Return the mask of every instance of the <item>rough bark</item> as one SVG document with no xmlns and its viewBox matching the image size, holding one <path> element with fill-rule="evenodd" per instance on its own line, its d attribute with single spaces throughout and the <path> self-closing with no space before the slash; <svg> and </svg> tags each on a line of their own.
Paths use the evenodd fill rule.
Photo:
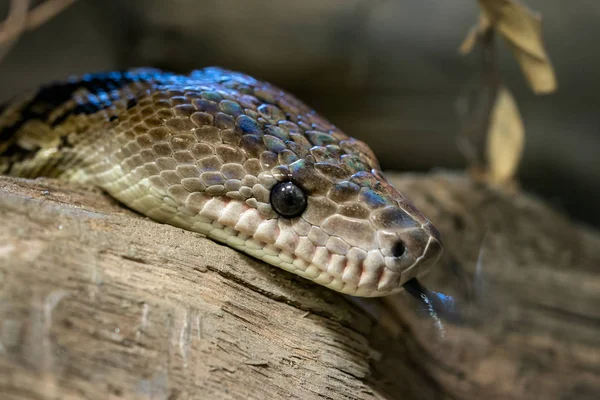
<svg viewBox="0 0 600 400">
<path fill-rule="evenodd" d="M 445 259 L 426 279 L 430 288 L 454 294 L 463 320 L 455 323 L 445 322 L 443 335 L 407 296 L 357 302 L 255 260 L 197 234 L 154 222 L 121 207 L 98 190 L 47 180 L 31 181 L 0 177 L 0 393 L 7 399 L 109 399 L 124 398 L 157 399 L 240 399 L 253 398 L 342 399 L 545 398 L 597 398 L 600 392 L 600 281 L 600 237 L 595 233 L 577 225 L 528 196 L 502 192 L 474 183 L 463 176 L 441 173 L 428 176 L 396 176 L 392 181 L 438 224 L 446 241 Z"/>
</svg>

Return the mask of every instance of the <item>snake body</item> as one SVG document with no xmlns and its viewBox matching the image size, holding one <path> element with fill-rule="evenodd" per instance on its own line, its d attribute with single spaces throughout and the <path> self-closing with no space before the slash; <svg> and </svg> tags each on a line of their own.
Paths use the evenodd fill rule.
<svg viewBox="0 0 600 400">
<path fill-rule="evenodd" d="M 340 292 L 357 296 L 383 296 L 400 291 L 405 282 L 426 272 L 441 254 L 441 240 L 435 227 L 404 197 L 385 180 L 374 154 L 366 144 L 348 136 L 293 96 L 274 86 L 243 74 L 218 68 L 204 68 L 185 76 L 146 68 L 117 72 L 90 74 L 51 84 L 13 99 L 0 112 L 0 173 L 30 178 L 44 176 L 96 184 L 125 205 L 155 220 L 200 233 L 266 262 Z M 272 204 L 272 191 L 281 182 L 289 182 L 306 197 L 300 215 L 282 216 Z"/>
</svg>

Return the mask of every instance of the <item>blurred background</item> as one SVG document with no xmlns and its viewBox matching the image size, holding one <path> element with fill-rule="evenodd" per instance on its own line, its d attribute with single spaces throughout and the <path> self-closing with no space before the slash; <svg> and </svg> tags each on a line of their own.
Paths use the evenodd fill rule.
<svg viewBox="0 0 600 400">
<path fill-rule="evenodd" d="M 465 167 L 465 161 L 456 144 L 459 127 L 456 105 L 457 96 L 481 69 L 477 53 L 466 57 L 458 55 L 458 47 L 480 13 L 475 0 L 305 0 L 300 1 L 248 0 L 80 0 L 39 28 L 21 36 L 0 64 L 0 102 L 20 92 L 68 75 L 138 66 L 152 66 L 182 72 L 213 65 L 238 70 L 271 82 L 295 94 L 350 135 L 367 141 L 378 155 L 385 170 L 424 171 L 434 168 L 459 169 Z M 586 223 L 600 227 L 600 119 L 598 111 L 600 104 L 600 52 L 597 45 L 600 3 L 587 1 L 529 0 L 525 4 L 542 13 L 545 44 L 557 74 L 559 91 L 551 95 L 536 96 L 530 91 L 518 65 L 508 50 L 502 45 L 500 67 L 503 79 L 515 96 L 525 124 L 527 145 L 518 176 L 524 188 L 545 198 L 557 208 Z M 9 0 L 0 0 L 0 16 L 6 17 L 9 6 Z"/>
</svg>

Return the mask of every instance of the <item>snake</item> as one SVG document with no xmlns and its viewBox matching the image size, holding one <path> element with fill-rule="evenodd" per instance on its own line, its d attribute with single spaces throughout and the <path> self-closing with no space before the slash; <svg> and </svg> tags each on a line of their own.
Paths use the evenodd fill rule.
<svg viewBox="0 0 600 400">
<path fill-rule="evenodd" d="M 153 68 L 133 68 L 120 71 L 98 72 L 65 78 L 19 94 L 0 108 L 0 174 L 25 178 L 46 177 L 96 185 L 123 205 L 153 220 L 198 233 L 241 252 L 338 292 L 359 297 L 382 297 L 402 291 L 405 285 L 428 272 L 442 254 L 442 242 L 439 231 L 415 206 L 386 180 L 375 154 L 365 142 L 349 136 L 296 97 L 277 86 L 242 73 L 217 67 L 206 67 L 184 75 Z"/>
</svg>

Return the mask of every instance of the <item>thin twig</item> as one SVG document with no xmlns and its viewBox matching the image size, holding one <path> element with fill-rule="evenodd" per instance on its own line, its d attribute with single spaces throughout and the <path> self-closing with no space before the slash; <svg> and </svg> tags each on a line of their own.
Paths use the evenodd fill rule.
<svg viewBox="0 0 600 400">
<path fill-rule="evenodd" d="M 0 22 L 0 60 L 4 57 L 16 42 L 22 33 L 26 31 L 35 29 L 51 19 L 59 13 L 73 4 L 77 0 L 49 0 L 39 5 L 32 10 L 28 12 L 30 5 L 30 0 L 11 0 L 9 12 L 8 16 L 5 21 Z"/>
<path fill-rule="evenodd" d="M 457 146 L 466 159 L 469 166 L 475 172 L 479 173 L 485 169 L 485 146 L 492 113 L 498 91 L 501 86 L 501 79 L 497 63 L 495 39 L 495 33 L 493 28 L 489 27 L 477 36 L 477 40 L 480 44 L 482 53 L 481 60 L 481 70 L 459 97 L 457 104 L 461 125 L 461 129 L 457 138 Z"/>
<path fill-rule="evenodd" d="M 4 23 L 2 25 L 2 29 L 0 29 L 0 61 L 14 44 L 24 29 L 25 24 L 29 7 L 29 0 L 11 0 L 8 16 Z"/>
<path fill-rule="evenodd" d="M 73 4 L 77 0 L 48 0 L 30 11 L 26 23 L 26 30 L 31 30 L 35 29 L 49 20 Z"/>
</svg>

